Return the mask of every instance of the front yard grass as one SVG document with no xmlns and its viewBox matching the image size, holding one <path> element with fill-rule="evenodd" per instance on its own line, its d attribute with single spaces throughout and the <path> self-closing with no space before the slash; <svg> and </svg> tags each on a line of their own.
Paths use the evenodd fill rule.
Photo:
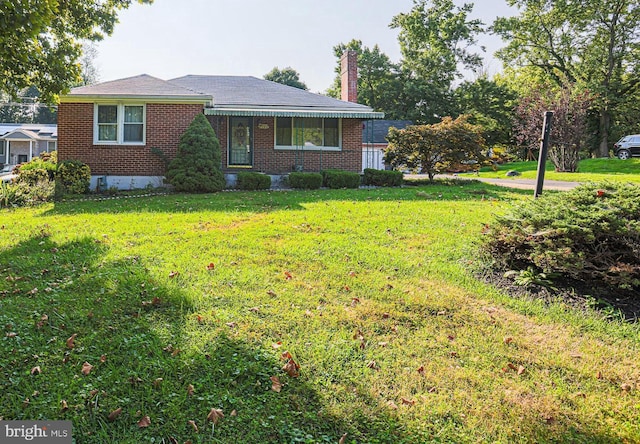
<svg viewBox="0 0 640 444">
<path fill-rule="evenodd" d="M 64 202 L 33 208 L 0 211 L 0 392 L 0 418 L 73 420 L 75 441 L 81 443 L 205 442 L 210 443 L 318 442 L 375 443 L 460 442 L 634 442 L 640 441 L 640 338 L 638 325 L 576 310 L 560 302 L 548 306 L 539 301 L 512 299 L 473 278 L 468 266 L 478 260 L 474 247 L 484 224 L 514 200 L 529 198 L 530 194 L 474 183 L 391 189 L 297 191 L 158 196 L 93 202 Z M 282 356 L 288 352 L 300 368 L 298 377 L 288 376 Z M 225 415 L 214 423 L 217 409 Z"/>
<path fill-rule="evenodd" d="M 574 173 L 556 172 L 553 165 L 550 161 L 546 163 L 545 176 L 545 180 L 553 180 L 575 182 L 600 182 L 604 181 L 640 183 L 640 158 L 634 158 L 627 160 L 620 160 L 616 158 L 610 158 L 606 159 L 601 158 L 597 159 L 585 159 L 580 161 L 578 167 L 578 171 Z M 484 167 L 480 169 L 479 176 L 487 178 L 506 178 L 505 173 L 511 170 L 518 171 L 522 175 L 513 177 L 515 179 L 520 178 L 535 179 L 537 175 L 537 161 L 530 161 L 526 162 L 516 162 L 499 165 L 495 171 L 490 167 Z"/>
</svg>

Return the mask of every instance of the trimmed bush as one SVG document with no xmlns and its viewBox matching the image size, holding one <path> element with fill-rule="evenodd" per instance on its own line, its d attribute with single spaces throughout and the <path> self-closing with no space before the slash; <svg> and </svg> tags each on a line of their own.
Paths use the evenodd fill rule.
<svg viewBox="0 0 640 444">
<path fill-rule="evenodd" d="M 202 114 L 198 114 L 180 138 L 177 155 L 168 165 L 166 177 L 168 182 L 178 191 L 191 192 L 214 192 L 221 191 L 226 185 L 225 179 L 221 169 L 221 158 L 220 145 L 217 137 L 207 118 Z"/>
<path fill-rule="evenodd" d="M 55 152 L 53 153 L 43 153 L 38 157 L 34 158 L 29 162 L 18 165 L 14 168 L 14 172 L 17 176 L 16 181 L 20 183 L 24 183 L 30 185 L 34 185 L 41 181 L 49 181 L 53 180 L 57 168 Z"/>
<path fill-rule="evenodd" d="M 59 163 L 56 175 L 56 182 L 57 192 L 63 194 L 83 194 L 88 192 L 90 183 L 91 175 L 90 167 L 85 163 L 75 160 L 69 160 Z"/>
<path fill-rule="evenodd" d="M 583 185 L 568 192 L 544 195 L 537 199 L 519 204 L 485 228 L 486 238 L 482 248 L 494 259 L 501 270 L 528 270 L 532 273 L 556 274 L 561 277 L 585 282 L 594 287 L 615 287 L 627 289 L 640 289 L 640 187 L 632 184 L 601 183 Z"/>
<path fill-rule="evenodd" d="M 270 189 L 271 185 L 271 177 L 265 174 L 256 172 L 241 172 L 237 174 L 237 181 L 236 188 L 243 190 L 261 190 Z"/>
<path fill-rule="evenodd" d="M 338 189 L 349 188 L 354 189 L 360 186 L 361 179 L 358 173 L 339 170 L 322 170 L 323 182 L 323 186 L 333 189 Z"/>
<path fill-rule="evenodd" d="M 293 172 L 288 175 L 288 183 L 291 188 L 300 189 L 319 189 L 322 185 L 322 174 L 318 173 L 300 172 Z"/>
<path fill-rule="evenodd" d="M 403 173 L 399 171 L 394 171 L 380 170 L 368 168 L 364 170 L 363 184 L 368 185 L 386 187 L 401 186 L 403 183 Z"/>
</svg>

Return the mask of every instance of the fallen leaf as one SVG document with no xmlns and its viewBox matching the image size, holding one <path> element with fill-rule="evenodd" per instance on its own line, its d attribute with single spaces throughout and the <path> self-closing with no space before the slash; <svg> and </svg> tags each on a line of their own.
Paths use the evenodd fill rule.
<svg viewBox="0 0 640 444">
<path fill-rule="evenodd" d="M 163 348 L 163 351 L 170 353 L 173 352 L 174 349 L 172 344 L 171 344 L 167 345 L 167 346 Z"/>
<path fill-rule="evenodd" d="M 603 376 L 601 371 L 597 371 L 596 376 L 596 378 L 600 380 L 603 379 Z"/>
<path fill-rule="evenodd" d="M 196 315 L 196 319 L 199 324 L 202 324 L 204 322 L 204 318 L 200 315 Z"/>
<path fill-rule="evenodd" d="M 390 314 L 388 313 L 383 313 L 382 315 L 382 319 L 388 319 L 390 316 Z"/>
<path fill-rule="evenodd" d="M 344 285 L 343 288 L 343 290 L 349 292 L 351 290 L 349 286 L 348 285 Z"/>
<path fill-rule="evenodd" d="M 177 271 L 171 271 L 169 274 L 169 278 L 173 278 L 179 275 L 179 272 Z"/>
<path fill-rule="evenodd" d="M 187 388 L 187 395 L 189 396 L 193 396 L 194 392 L 194 386 L 191 384 L 189 384 Z"/>
<path fill-rule="evenodd" d="M 253 307 L 249 309 L 250 312 L 257 313 L 260 311 L 259 307 Z"/>
<path fill-rule="evenodd" d="M 391 409 L 396 410 L 398 409 L 398 407 L 396 403 L 393 401 L 391 400 L 387 402 L 387 404 Z"/>
<path fill-rule="evenodd" d="M 231 411 L 230 416 L 234 417 L 237 416 L 237 409 L 236 411 L 235 409 Z"/>
<path fill-rule="evenodd" d="M 159 388 L 161 385 L 163 381 L 163 378 L 156 378 L 153 382 L 153 387 L 155 388 Z"/>
<path fill-rule="evenodd" d="M 237 325 L 237 323 L 235 322 L 229 322 L 224 325 L 226 325 L 231 328 L 235 328 Z"/>
<path fill-rule="evenodd" d="M 12 338 L 17 336 L 17 333 L 13 332 L 7 332 L 6 335 L 7 338 Z"/>
<path fill-rule="evenodd" d="M 160 298 L 158 297 L 154 297 L 152 300 L 152 305 L 157 306 L 161 304 L 162 303 Z"/>
<path fill-rule="evenodd" d="M 61 411 L 64 412 L 68 410 L 69 409 L 67 401 L 63 399 L 62 401 L 61 399 Z"/>
<path fill-rule="evenodd" d="M 458 357 L 458 353 L 454 351 L 452 351 L 451 353 L 450 351 L 450 356 L 453 357 Z"/>
<path fill-rule="evenodd" d="M 107 358 L 106 359 L 106 355 L 104 354 L 102 354 L 99 361 L 102 363 L 105 363 Z"/>
<path fill-rule="evenodd" d="M 93 366 L 89 363 L 85 361 L 82 366 L 82 370 L 81 371 L 85 376 L 89 374 L 93 368 Z"/>
<path fill-rule="evenodd" d="M 207 419 L 215 424 L 217 424 L 218 423 L 220 419 L 224 418 L 223 410 L 219 409 L 212 408 L 208 415 L 207 414 Z"/>
<path fill-rule="evenodd" d="M 520 365 L 518 368 L 517 373 L 518 375 L 522 375 L 526 370 L 524 366 Z"/>
<path fill-rule="evenodd" d="M 513 364 L 512 363 L 508 363 L 508 368 L 510 368 L 512 370 L 517 371 L 517 367 Z"/>
<path fill-rule="evenodd" d="M 507 344 L 507 345 L 512 343 L 513 342 L 513 338 L 511 337 L 505 337 L 503 340 L 504 343 Z"/>
<path fill-rule="evenodd" d="M 351 277 L 356 277 L 357 275 L 358 274 L 354 271 L 351 271 L 347 274 Z"/>
<path fill-rule="evenodd" d="M 425 373 L 424 366 L 420 366 L 417 370 L 417 371 L 420 375 L 424 376 Z"/>
<path fill-rule="evenodd" d="M 194 420 L 188 420 L 188 425 L 189 425 L 193 428 L 194 432 L 198 432 L 198 427 Z"/>
<path fill-rule="evenodd" d="M 358 304 L 360 303 L 360 299 L 356 297 L 354 297 L 351 302 L 351 306 L 354 307 Z"/>
<path fill-rule="evenodd" d="M 29 398 L 25 398 L 22 403 L 23 407 L 27 407 L 30 403 L 30 399 Z"/>
<path fill-rule="evenodd" d="M 313 313 L 309 310 L 307 309 L 305 312 L 305 317 L 313 317 Z"/>
<path fill-rule="evenodd" d="M 383 341 L 382 342 L 378 342 L 378 346 L 382 347 L 384 347 L 382 348 L 387 347 L 388 343 L 389 342 Z"/>
<path fill-rule="evenodd" d="M 349 434 L 345 433 L 344 433 L 340 439 L 338 444 L 344 444 L 347 436 Z"/>
<path fill-rule="evenodd" d="M 270 379 L 272 383 L 271 389 L 276 392 L 278 393 L 280 392 L 282 388 L 282 384 L 278 377 L 276 376 L 271 376 Z"/>
<path fill-rule="evenodd" d="M 447 338 L 450 342 L 451 341 L 455 340 L 455 336 L 453 335 L 448 335 Z"/>
<path fill-rule="evenodd" d="M 283 369 L 289 376 L 294 378 L 299 376 L 300 365 L 297 364 L 293 359 L 289 359 L 285 365 L 284 364 Z"/>
<path fill-rule="evenodd" d="M 281 347 L 282 346 L 282 342 L 280 341 L 277 342 L 272 344 L 272 348 L 277 349 Z"/>
<path fill-rule="evenodd" d="M 177 348 L 172 351 L 171 356 L 177 356 L 180 352 L 181 354 L 181 349 L 177 349 Z"/>
<path fill-rule="evenodd" d="M 75 340 L 77 336 L 77 334 L 73 333 L 66 341 L 66 346 L 71 349 L 73 349 L 75 346 Z"/>
<path fill-rule="evenodd" d="M 376 363 L 374 359 L 367 364 L 368 369 L 369 368 L 375 370 L 379 370 L 379 368 Z"/>
<path fill-rule="evenodd" d="M 107 419 L 111 422 L 115 421 L 117 418 L 122 412 L 122 408 L 120 407 L 111 412 L 108 416 Z"/>
<path fill-rule="evenodd" d="M 272 290 L 268 290 L 267 293 L 270 296 L 275 297 L 278 295 Z"/>
<path fill-rule="evenodd" d="M 286 351 L 281 354 L 280 359 L 286 361 L 292 359 L 293 359 L 291 353 L 287 351 Z"/>
<path fill-rule="evenodd" d="M 41 366 L 34 366 L 30 371 L 31 375 L 38 375 L 43 372 L 42 371 L 40 367 Z"/>
<path fill-rule="evenodd" d="M 414 400 L 409 400 L 405 398 L 401 398 L 402 403 L 403 405 L 407 405 L 412 406 L 416 404 L 416 401 Z"/>
<path fill-rule="evenodd" d="M 151 424 L 151 422 L 149 416 L 144 416 L 144 417 L 140 419 L 137 423 L 138 427 L 141 428 L 145 428 L 150 426 Z"/>
<path fill-rule="evenodd" d="M 285 271 L 284 273 L 286 281 L 287 280 L 291 280 L 293 277 L 292 275 L 289 271 Z"/>
<path fill-rule="evenodd" d="M 206 268 L 210 271 L 215 269 L 215 264 L 213 263 L 209 263 Z"/>
<path fill-rule="evenodd" d="M 631 384 L 627 383 L 622 383 L 620 387 L 621 387 L 622 390 L 626 392 L 630 392 L 632 389 L 633 388 Z"/>
<path fill-rule="evenodd" d="M 89 394 L 90 395 L 89 399 L 93 399 L 99 392 L 99 390 L 98 389 L 94 389 L 90 391 Z"/>
<path fill-rule="evenodd" d="M 142 379 L 138 377 L 132 377 L 134 376 L 130 377 L 128 381 L 129 381 L 132 386 L 136 386 L 142 382 L 144 381 Z"/>
</svg>

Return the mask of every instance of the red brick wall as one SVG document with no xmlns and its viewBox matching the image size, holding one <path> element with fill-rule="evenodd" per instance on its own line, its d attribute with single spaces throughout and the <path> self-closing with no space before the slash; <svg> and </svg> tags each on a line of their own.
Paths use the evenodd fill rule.
<svg viewBox="0 0 640 444">
<path fill-rule="evenodd" d="M 163 176 L 165 171 L 165 165 L 160 157 L 151 153 L 151 148 L 161 149 L 170 159 L 175 156 L 180 137 L 196 115 L 202 112 L 204 106 L 197 104 L 146 104 L 146 142 L 145 146 L 127 145 L 93 145 L 93 127 L 94 105 L 90 103 L 60 103 L 58 110 L 58 160 L 79 160 L 88 164 L 91 168 L 92 174 L 97 175 L 142 176 Z"/>
<path fill-rule="evenodd" d="M 274 142 L 275 118 L 255 117 L 253 127 L 253 168 L 248 170 L 263 172 L 270 174 L 285 174 L 295 170 L 296 165 L 302 166 L 303 171 L 318 172 L 324 169 L 339 169 L 356 172 L 362 172 L 362 121 L 358 119 L 342 119 L 342 151 L 308 151 L 278 150 L 274 149 Z M 228 145 L 228 117 L 208 116 L 211 123 L 220 141 L 222 153 L 222 163 L 224 172 L 229 173 L 245 171 L 248 168 L 229 167 L 227 163 Z M 269 127 L 261 129 L 260 125 L 265 126 Z"/>
<path fill-rule="evenodd" d="M 94 105 L 90 103 L 60 103 L 58 110 L 58 156 L 60 160 L 79 160 L 90 165 L 93 175 L 142 176 L 162 176 L 165 172 L 165 165 L 161 158 L 151 152 L 151 148 L 159 148 L 171 159 L 175 156 L 180 137 L 197 114 L 202 112 L 202 106 L 191 104 L 146 104 L 146 146 L 110 145 L 93 145 L 93 125 Z M 358 119 L 342 119 L 342 150 L 337 152 L 274 150 L 275 118 L 255 117 L 254 122 L 254 166 L 250 170 L 274 174 L 285 174 L 295 170 L 295 166 L 301 166 L 304 171 L 318 171 L 331 168 L 360 172 L 362 168 L 362 122 Z M 220 142 L 223 172 L 232 173 L 248 169 L 227 167 L 228 143 L 228 117 L 207 116 Z M 258 125 L 269 126 L 261 130 Z"/>
</svg>

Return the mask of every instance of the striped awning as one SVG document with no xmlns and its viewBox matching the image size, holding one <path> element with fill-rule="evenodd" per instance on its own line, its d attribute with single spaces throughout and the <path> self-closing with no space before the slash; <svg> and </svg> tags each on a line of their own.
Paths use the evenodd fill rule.
<svg viewBox="0 0 640 444">
<path fill-rule="evenodd" d="M 383 119 L 385 113 L 369 111 L 330 110 L 270 109 L 258 109 L 224 108 L 217 108 L 205 108 L 204 115 L 221 116 L 248 117 L 300 117 L 323 118 L 346 118 L 369 119 Z"/>
</svg>

